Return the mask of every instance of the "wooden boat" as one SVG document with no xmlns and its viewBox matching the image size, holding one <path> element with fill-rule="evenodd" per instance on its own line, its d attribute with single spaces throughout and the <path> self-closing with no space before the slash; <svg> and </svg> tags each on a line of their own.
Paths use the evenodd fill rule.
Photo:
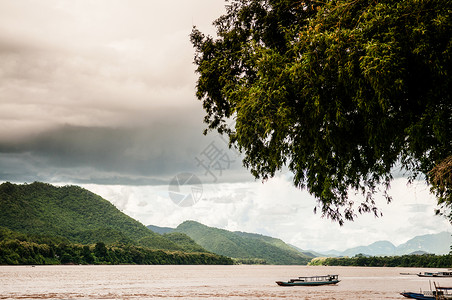
<svg viewBox="0 0 452 300">
<path fill-rule="evenodd" d="M 422 293 L 404 292 L 403 293 L 399 293 L 403 296 L 407 298 L 415 299 L 426 300 L 435 300 L 435 297 L 431 296 L 428 296 L 423 293 Z"/>
<path fill-rule="evenodd" d="M 440 300 L 438 299 L 444 300 L 448 300 L 452 299 L 452 294 L 445 294 L 442 292 L 437 292 L 433 291 L 433 292 L 416 293 L 408 292 L 401 293 L 404 297 L 413 299 L 426 300 Z"/>
<path fill-rule="evenodd" d="M 290 280 L 286 282 L 282 281 L 276 281 L 277 284 L 281 286 L 316 286 L 323 285 L 336 284 L 341 281 L 339 280 L 338 279 L 338 275 L 325 275 L 321 276 L 299 277 L 296 279 L 290 279 Z"/>
<path fill-rule="evenodd" d="M 452 277 L 452 271 L 448 271 L 446 272 L 430 272 L 418 273 L 417 276 L 422 277 Z"/>
<path fill-rule="evenodd" d="M 426 300 L 448 300 L 452 299 L 452 287 L 445 287 L 437 286 L 435 282 L 434 284 L 435 290 L 426 291 L 424 292 L 420 291 L 420 293 L 406 292 L 401 293 L 404 297 L 413 299 Z"/>
</svg>

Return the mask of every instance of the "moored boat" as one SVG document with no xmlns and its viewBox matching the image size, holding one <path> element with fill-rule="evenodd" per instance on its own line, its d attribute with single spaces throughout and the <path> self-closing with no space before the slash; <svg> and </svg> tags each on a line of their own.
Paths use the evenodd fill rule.
<svg viewBox="0 0 452 300">
<path fill-rule="evenodd" d="M 425 291 L 420 291 L 419 293 L 407 292 L 399 293 L 402 295 L 407 298 L 423 300 L 448 300 L 452 299 L 452 287 L 443 287 L 439 286 L 434 283 L 435 290 Z"/>
<path fill-rule="evenodd" d="M 413 299 L 428 300 L 435 300 L 435 297 L 431 296 L 428 296 L 423 293 L 422 293 L 404 292 L 400 294 L 404 296 L 404 297 Z"/>
<path fill-rule="evenodd" d="M 422 277 L 452 277 L 452 271 L 448 271 L 446 272 L 430 272 L 418 273 L 417 276 Z"/>
<path fill-rule="evenodd" d="M 282 281 L 276 281 L 277 284 L 281 286 L 316 286 L 323 285 L 336 284 L 341 281 L 339 280 L 338 279 L 338 275 L 324 275 L 320 276 L 299 277 L 295 279 L 290 279 L 290 280 L 286 282 Z"/>
</svg>

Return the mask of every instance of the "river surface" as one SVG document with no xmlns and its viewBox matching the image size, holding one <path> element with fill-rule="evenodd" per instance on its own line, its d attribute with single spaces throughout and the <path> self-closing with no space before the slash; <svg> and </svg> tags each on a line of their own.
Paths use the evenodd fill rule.
<svg viewBox="0 0 452 300">
<path fill-rule="evenodd" d="M 442 271 L 446 269 L 346 267 L 298 266 L 259 266 L 255 265 L 211 266 L 170 265 L 146 266 L 121 265 L 115 266 L 0 266 L 0 299 L 173 299 L 405 299 L 399 292 L 410 291 L 428 290 L 431 280 L 411 275 L 400 275 L 400 273 L 415 273 L 427 271 Z M 323 275 L 338 274 L 341 283 L 331 286 L 305 287 L 280 287 L 274 281 L 286 281 L 291 278 L 302 276 Z M 444 286 L 452 286 L 452 278 L 441 278 L 434 281 Z"/>
</svg>

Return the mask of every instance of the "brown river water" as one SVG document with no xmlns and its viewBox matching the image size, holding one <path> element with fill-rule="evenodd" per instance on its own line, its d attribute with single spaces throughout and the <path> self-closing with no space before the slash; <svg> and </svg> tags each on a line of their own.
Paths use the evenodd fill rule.
<svg viewBox="0 0 452 300">
<path fill-rule="evenodd" d="M 446 269 L 346 267 L 292 266 L 259 266 L 253 265 L 209 266 L 171 265 L 147 266 L 122 265 L 115 266 L 0 266 L 0 299 L 167 299 L 367 299 L 405 299 L 399 292 L 410 291 L 428 290 L 432 280 L 412 275 L 402 275 L 399 273 L 415 273 L 427 271 L 442 271 Z M 341 283 L 331 286 L 305 287 L 280 287 L 274 281 L 286 281 L 291 278 L 302 276 L 323 275 L 338 274 Z M 442 285 L 452 286 L 452 278 L 434 279 Z"/>
</svg>

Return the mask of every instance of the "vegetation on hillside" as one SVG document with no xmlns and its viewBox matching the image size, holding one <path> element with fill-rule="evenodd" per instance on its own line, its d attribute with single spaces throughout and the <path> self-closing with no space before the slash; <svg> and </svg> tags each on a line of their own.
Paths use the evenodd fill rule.
<svg viewBox="0 0 452 300">
<path fill-rule="evenodd" d="M 234 264 L 241 265 L 266 265 L 267 263 L 268 262 L 264 259 L 256 258 L 233 258 L 233 260 Z"/>
<path fill-rule="evenodd" d="M 95 244 L 85 245 L 69 243 L 63 239 L 57 238 L 38 236 L 31 236 L 15 232 L 6 228 L 0 227 L 0 265 L 38 265 L 61 264 L 231 264 L 234 262 L 229 258 L 209 253 L 186 253 L 178 251 L 171 251 L 155 250 L 140 246 L 120 244 L 112 245 L 107 245 L 103 242 L 99 242 Z"/>
<path fill-rule="evenodd" d="M 117 243 L 142 245 L 152 249 L 183 250 L 180 246 L 158 234 L 151 231 L 139 222 L 121 212 L 107 200 L 87 190 L 77 186 L 70 186 L 56 187 L 45 183 L 35 182 L 31 184 L 17 185 L 7 182 L 0 185 L 0 225 L 21 233 L 63 237 L 72 243 L 89 244 L 103 242 L 109 244 Z"/>
<path fill-rule="evenodd" d="M 305 265 L 313 258 L 309 257 L 287 245 L 280 240 L 256 234 L 251 234 L 240 232 L 234 232 L 206 226 L 194 221 L 185 221 L 176 228 L 177 232 L 185 233 L 197 243 L 209 251 L 234 258 L 237 262 L 242 263 L 250 262 L 254 263 L 281 264 L 296 264 Z"/>
<path fill-rule="evenodd" d="M 232 263 L 231 259 L 210 253 L 182 234 L 163 236 L 153 232 L 137 221 L 122 213 L 106 200 L 78 186 L 55 187 L 49 184 L 36 182 L 31 184 L 18 185 L 7 182 L 0 185 L 0 264 L 44 264 L 67 263 L 85 264 L 108 263 L 134 263 L 153 264 L 168 263 L 209 264 L 213 263 L 228 264 Z"/>
<path fill-rule="evenodd" d="M 247 239 L 256 239 L 277 247 L 284 250 L 288 251 L 292 253 L 293 253 L 295 249 L 295 253 L 301 253 L 306 256 L 309 257 L 314 257 L 316 256 L 309 252 L 304 252 L 304 251 L 296 248 L 291 245 L 286 244 L 285 242 L 280 239 L 260 234 L 243 232 L 239 231 L 234 231 L 233 233 Z"/>
<path fill-rule="evenodd" d="M 167 239 L 172 241 L 183 248 L 185 252 L 208 252 L 208 251 L 198 244 L 186 234 L 178 232 L 170 232 L 172 233 L 167 233 L 163 235 Z"/>
</svg>

